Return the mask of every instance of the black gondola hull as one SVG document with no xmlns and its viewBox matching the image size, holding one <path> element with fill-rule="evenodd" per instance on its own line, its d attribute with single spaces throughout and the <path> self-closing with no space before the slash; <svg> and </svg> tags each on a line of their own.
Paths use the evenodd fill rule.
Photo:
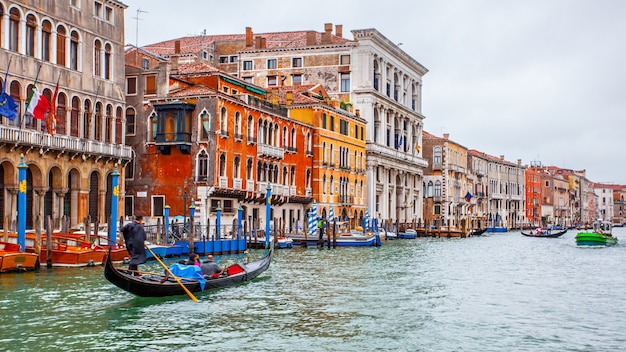
<svg viewBox="0 0 626 352">
<path fill-rule="evenodd" d="M 528 237 L 532 237 L 549 238 L 554 238 L 559 237 L 567 232 L 567 228 L 565 230 L 554 232 L 538 234 L 532 234 L 528 232 L 521 231 L 521 234 Z"/>
<path fill-rule="evenodd" d="M 141 276 L 133 276 L 133 273 L 127 270 L 114 267 L 108 256 L 105 264 L 104 275 L 107 280 L 116 286 L 135 295 L 145 297 L 160 297 L 182 295 L 186 295 L 185 291 L 177 281 L 170 277 L 167 281 L 161 282 L 165 275 L 153 274 L 145 274 Z M 205 284 L 204 291 L 233 286 L 246 282 L 256 277 L 266 270 L 270 266 L 272 252 L 270 250 L 267 255 L 259 260 L 254 262 L 243 264 L 236 264 L 244 268 L 243 272 L 233 275 L 212 279 L 207 279 Z M 194 293 L 202 291 L 200 283 L 192 279 L 178 278 L 181 282 L 190 292 Z"/>
</svg>

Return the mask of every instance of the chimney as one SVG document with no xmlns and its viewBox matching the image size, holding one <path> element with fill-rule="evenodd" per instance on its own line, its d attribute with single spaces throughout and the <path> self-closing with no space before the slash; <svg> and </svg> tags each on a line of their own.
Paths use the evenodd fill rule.
<svg viewBox="0 0 626 352">
<path fill-rule="evenodd" d="M 246 47 L 250 47 L 253 46 L 253 35 L 252 28 L 250 27 L 246 27 L 245 31 L 245 45 Z"/>
<path fill-rule="evenodd" d="M 518 159 L 517 162 L 517 164 L 521 166 L 522 163 L 522 159 Z"/>
<path fill-rule="evenodd" d="M 307 31 L 306 34 L 306 46 L 314 46 L 316 43 L 317 33 L 314 31 Z"/>
<path fill-rule="evenodd" d="M 293 101 L 293 92 L 291 91 L 287 91 L 286 94 L 286 105 L 288 106 L 292 105 Z"/>
<path fill-rule="evenodd" d="M 443 138 L 447 140 L 448 138 L 449 140 L 449 133 L 444 133 L 443 136 Z"/>
<path fill-rule="evenodd" d="M 343 26 L 341 25 L 336 25 L 335 28 L 336 28 L 335 30 L 335 34 L 337 37 L 341 37 L 342 39 L 342 32 Z"/>
<path fill-rule="evenodd" d="M 175 43 L 175 54 L 180 54 L 180 44 L 181 46 L 180 40 L 176 40 Z"/>
<path fill-rule="evenodd" d="M 333 27 L 332 23 L 326 23 L 324 27 L 325 28 L 325 32 L 322 35 L 321 44 L 329 44 L 331 43 L 332 27 Z"/>
<path fill-rule="evenodd" d="M 505 158 L 505 156 L 504 155 L 500 155 L 500 158 L 503 162 Z"/>
<path fill-rule="evenodd" d="M 266 47 L 266 38 L 264 37 L 256 37 L 255 40 L 255 49 L 265 49 Z"/>
</svg>

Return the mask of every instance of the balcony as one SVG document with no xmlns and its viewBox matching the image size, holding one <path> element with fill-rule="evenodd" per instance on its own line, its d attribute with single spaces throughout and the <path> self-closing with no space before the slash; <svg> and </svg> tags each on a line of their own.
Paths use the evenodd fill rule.
<svg viewBox="0 0 626 352">
<path fill-rule="evenodd" d="M 252 145 L 256 144 L 257 141 L 256 138 L 257 137 L 249 136 L 247 138 L 247 144 Z"/>
<path fill-rule="evenodd" d="M 219 179 L 219 187 L 222 188 L 228 188 L 228 178 L 225 176 L 220 176 Z"/>
<path fill-rule="evenodd" d="M 441 171 L 442 169 L 442 163 L 433 163 L 432 166 L 432 170 L 435 171 Z"/>
<path fill-rule="evenodd" d="M 374 157 L 378 156 L 379 157 L 393 160 L 394 161 L 402 161 L 413 165 L 419 168 L 425 168 L 429 165 L 422 157 L 409 153 L 399 150 L 394 149 L 380 144 L 368 143 L 367 146 L 368 160 L 370 160 L 370 155 Z"/>
<path fill-rule="evenodd" d="M 157 148 L 162 154 L 167 155 L 171 154 L 171 147 L 174 146 L 178 149 L 184 154 L 190 154 L 191 144 L 191 132 L 157 132 L 155 140 Z"/>
<path fill-rule="evenodd" d="M 254 190 L 254 180 L 246 180 L 246 191 L 253 192 Z"/>
<path fill-rule="evenodd" d="M 240 142 L 243 140 L 243 135 L 239 133 L 235 133 L 234 136 L 234 140 Z"/>
<path fill-rule="evenodd" d="M 233 181 L 233 188 L 236 190 L 242 190 L 242 179 L 238 178 L 235 178 Z"/>
<path fill-rule="evenodd" d="M 221 137 L 222 138 L 228 138 L 229 136 L 229 132 L 226 130 L 218 130 L 217 132 Z"/>
<path fill-rule="evenodd" d="M 84 154 L 89 156 L 104 157 L 130 160 L 132 157 L 132 148 L 128 146 L 107 143 L 62 135 L 52 135 L 39 131 L 22 129 L 0 125 L 0 143 L 16 144 L 38 148 L 55 151 L 60 151 L 67 154 Z"/>
<path fill-rule="evenodd" d="M 263 143 L 259 143 L 257 149 L 257 155 L 277 159 L 284 159 L 284 149 L 277 147 L 269 145 Z"/>
</svg>

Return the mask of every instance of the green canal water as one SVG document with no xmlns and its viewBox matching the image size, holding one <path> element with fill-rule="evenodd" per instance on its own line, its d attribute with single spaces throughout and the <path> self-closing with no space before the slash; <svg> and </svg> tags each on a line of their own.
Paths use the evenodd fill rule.
<svg viewBox="0 0 626 352">
<path fill-rule="evenodd" d="M 579 248 L 574 243 L 575 229 L 558 239 L 527 238 L 516 232 L 461 239 L 423 238 L 391 241 L 378 248 L 303 249 L 277 250 L 271 268 L 249 284 L 198 295 L 200 302 L 195 303 L 185 296 L 173 298 L 137 298 L 115 287 L 104 279 L 102 267 L 40 270 L 36 272 L 0 274 L 0 350 L 7 351 L 613 351 L 626 350 L 626 230 L 616 229 L 619 245 L 606 248 Z M 242 256 L 221 256 L 216 259 L 223 263 L 236 260 Z M 157 263 L 150 262 L 142 270 L 161 271 Z M 250 256 L 262 256 L 262 251 L 254 250 Z"/>
</svg>

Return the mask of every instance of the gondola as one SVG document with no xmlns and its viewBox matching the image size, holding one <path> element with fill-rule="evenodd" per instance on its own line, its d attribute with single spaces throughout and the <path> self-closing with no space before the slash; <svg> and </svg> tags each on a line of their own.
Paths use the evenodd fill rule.
<svg viewBox="0 0 626 352">
<path fill-rule="evenodd" d="M 480 229 L 472 230 L 470 231 L 469 236 L 479 236 L 486 232 L 487 228 L 483 228 L 485 229 Z"/>
<path fill-rule="evenodd" d="M 104 275 L 107 280 L 116 286 L 135 295 L 145 297 L 159 297 L 181 295 L 187 294 L 181 285 L 182 284 L 191 292 L 197 292 L 226 287 L 234 286 L 253 279 L 262 273 L 270 266 L 272 251 L 268 249 L 268 253 L 264 257 L 257 261 L 246 263 L 237 263 L 230 266 L 226 269 L 227 275 L 216 278 L 205 279 L 204 290 L 200 281 L 193 279 L 179 277 L 181 284 L 170 276 L 164 281 L 166 275 L 155 273 L 141 273 L 141 276 L 133 276 L 134 272 L 124 269 L 114 267 L 109 254 L 105 264 Z"/>
<path fill-rule="evenodd" d="M 540 233 L 534 232 L 535 231 L 526 232 L 522 230 L 521 234 L 528 237 L 554 238 L 559 237 L 567 232 L 567 228 L 563 230 L 558 231 L 552 230 L 548 231 L 544 231 Z"/>
</svg>

